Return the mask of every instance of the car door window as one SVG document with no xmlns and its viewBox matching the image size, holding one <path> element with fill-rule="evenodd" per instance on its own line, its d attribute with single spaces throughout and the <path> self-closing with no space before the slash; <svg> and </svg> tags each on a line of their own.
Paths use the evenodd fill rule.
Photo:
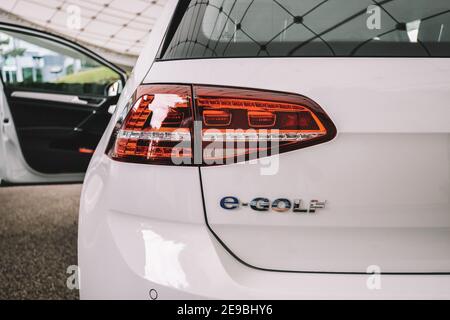
<svg viewBox="0 0 450 320">
<path fill-rule="evenodd" d="M 2 79 L 6 88 L 14 90 L 81 95 L 108 96 L 108 88 L 121 78 L 120 74 L 111 68 L 66 45 L 41 37 L 0 29 L 0 67 Z"/>
</svg>

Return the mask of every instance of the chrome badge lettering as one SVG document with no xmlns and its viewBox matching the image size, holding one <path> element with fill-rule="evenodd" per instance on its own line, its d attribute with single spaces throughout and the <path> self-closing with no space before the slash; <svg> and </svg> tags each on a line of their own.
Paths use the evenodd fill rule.
<svg viewBox="0 0 450 320">
<path fill-rule="evenodd" d="M 249 202 L 241 202 L 237 197 L 231 196 L 221 198 L 220 205 L 224 210 L 234 210 L 238 209 L 242 207 L 248 207 L 255 211 L 260 212 L 267 212 L 271 210 L 277 212 L 282 213 L 286 212 L 303 213 L 314 214 L 319 209 L 324 209 L 326 205 L 326 201 L 311 200 L 308 205 L 304 205 L 302 200 L 298 199 L 291 200 L 284 198 L 280 198 L 272 201 L 267 198 L 262 197 L 258 197 Z"/>
</svg>

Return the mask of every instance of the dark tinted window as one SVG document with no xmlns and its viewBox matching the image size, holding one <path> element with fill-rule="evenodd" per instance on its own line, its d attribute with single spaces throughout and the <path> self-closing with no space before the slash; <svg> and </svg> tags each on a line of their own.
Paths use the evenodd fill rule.
<svg viewBox="0 0 450 320">
<path fill-rule="evenodd" d="M 160 54 L 160 59 L 173 59 L 221 57 L 292 56 L 396 56 L 416 57 L 439 56 L 450 56 L 450 0 L 442 0 L 304 0 L 192 0 L 180 5 Z"/>
</svg>

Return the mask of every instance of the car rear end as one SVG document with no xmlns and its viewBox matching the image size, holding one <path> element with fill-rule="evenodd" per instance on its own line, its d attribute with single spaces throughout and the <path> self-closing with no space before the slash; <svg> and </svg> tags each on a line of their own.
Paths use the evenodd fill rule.
<svg viewBox="0 0 450 320">
<path fill-rule="evenodd" d="M 121 98 L 118 108 L 93 158 L 84 185 L 80 214 L 79 254 L 82 298 L 130 298 L 145 299 L 210 298 L 241 299 L 450 298 L 450 91 L 447 78 L 450 71 L 450 6 L 447 1 L 338 1 L 250 1 L 212 0 L 208 1 L 169 1 L 166 11 L 139 60 Z"/>
</svg>

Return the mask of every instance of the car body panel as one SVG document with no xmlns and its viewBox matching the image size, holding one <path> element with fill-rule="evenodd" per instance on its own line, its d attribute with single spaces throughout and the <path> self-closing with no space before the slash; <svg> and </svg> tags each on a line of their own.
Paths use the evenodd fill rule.
<svg viewBox="0 0 450 320">
<path fill-rule="evenodd" d="M 106 202 L 99 201 L 95 210 L 82 211 L 95 214 L 95 221 L 90 221 L 89 233 L 82 233 L 81 280 L 80 298 L 85 300 L 96 299 L 127 299 L 150 300 L 150 290 L 156 290 L 159 300 L 174 299 L 229 299 L 233 300 L 264 299 L 447 299 L 450 295 L 450 275 L 419 275 L 321 274 L 289 273 L 258 270 L 245 266 L 228 253 L 203 223 L 172 222 L 110 211 L 101 204 Z M 112 160 L 105 158 L 105 165 Z"/>
<path fill-rule="evenodd" d="M 258 164 L 241 164 L 202 168 L 204 195 L 209 224 L 230 250 L 249 264 L 262 268 L 293 271 L 348 272 L 365 272 L 368 267 L 375 263 L 385 272 L 450 272 L 450 253 L 447 249 L 450 239 L 450 112 L 447 104 L 450 94 L 447 84 L 447 75 L 450 70 L 450 59 L 401 59 L 287 58 L 252 59 L 208 59 L 208 68 L 203 68 L 204 60 L 156 62 L 144 83 L 201 83 L 282 91 L 305 95 L 321 105 L 338 128 L 338 136 L 334 141 L 281 155 L 273 160 L 263 160 Z M 258 213 L 247 207 L 228 212 L 219 206 L 221 199 L 228 196 L 234 196 L 246 203 L 259 196 L 273 200 L 280 198 L 327 201 L 327 207 L 313 215 L 268 212 Z"/>
<path fill-rule="evenodd" d="M 177 2 L 172 0 L 140 58 L 121 97 L 116 111 L 93 157 L 84 183 L 80 211 L 79 240 L 79 265 L 81 269 L 81 299 L 150 299 L 149 290 L 156 290 L 160 299 L 449 299 L 450 265 L 448 249 L 450 224 L 450 110 L 447 105 L 449 94 L 447 79 L 450 61 L 443 58 L 247 58 L 165 61 L 153 61 L 157 51 L 155 44 L 161 42 Z M 141 84 L 195 84 L 240 87 L 300 94 L 311 98 L 323 108 L 337 127 L 338 137 L 328 143 L 287 153 L 255 164 L 246 163 L 204 168 L 148 165 L 116 162 L 105 154 L 114 127 L 135 90 Z M 313 215 L 254 213 L 245 208 L 229 212 L 220 208 L 220 199 L 232 195 L 248 202 L 257 196 L 327 200 L 327 206 Z M 278 163 L 276 175 L 267 170 L 269 163 Z"/>
</svg>

